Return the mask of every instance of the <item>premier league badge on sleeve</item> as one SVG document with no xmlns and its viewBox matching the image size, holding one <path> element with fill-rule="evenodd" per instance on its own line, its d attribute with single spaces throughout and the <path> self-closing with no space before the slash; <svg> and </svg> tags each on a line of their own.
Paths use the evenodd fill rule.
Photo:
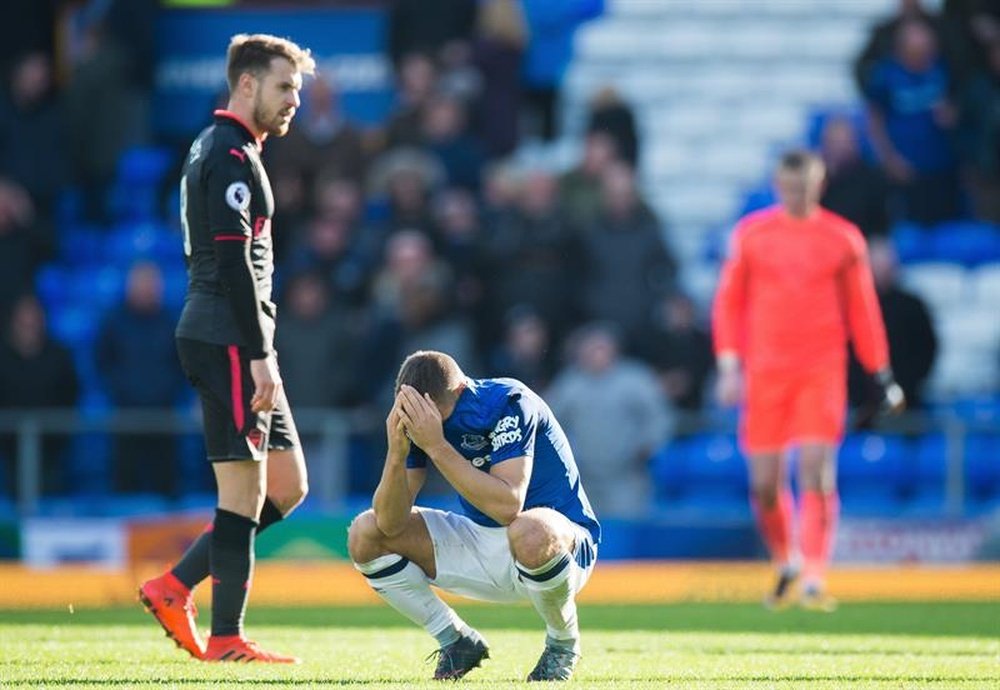
<svg viewBox="0 0 1000 690">
<path fill-rule="evenodd" d="M 228 186 L 225 193 L 225 197 L 227 205 L 234 210 L 240 212 L 244 212 L 249 208 L 250 200 L 250 191 L 246 183 L 237 180 Z"/>
</svg>

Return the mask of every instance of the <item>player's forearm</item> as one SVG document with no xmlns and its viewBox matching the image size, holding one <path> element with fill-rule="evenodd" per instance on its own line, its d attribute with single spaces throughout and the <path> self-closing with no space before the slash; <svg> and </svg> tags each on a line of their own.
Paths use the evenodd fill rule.
<svg viewBox="0 0 1000 690">
<path fill-rule="evenodd" d="M 376 523 L 380 531 L 387 536 L 395 536 L 403 531 L 407 523 L 412 506 L 412 494 L 408 486 L 405 463 L 400 462 L 387 458 L 380 481 L 375 491 L 373 501 L 373 509 L 376 519 Z"/>
<path fill-rule="evenodd" d="M 448 443 L 444 442 L 438 447 L 425 450 L 438 470 L 458 493 L 483 513 L 502 525 L 508 525 L 523 509 L 523 498 L 518 491 L 504 480 L 475 468 Z"/>
<path fill-rule="evenodd" d="M 260 300 L 247 253 L 246 243 L 228 242 L 217 242 L 216 254 L 220 279 L 226 291 L 234 318 L 251 359 L 263 359 L 269 352 L 269 345 L 266 341 L 261 321 Z"/>
</svg>

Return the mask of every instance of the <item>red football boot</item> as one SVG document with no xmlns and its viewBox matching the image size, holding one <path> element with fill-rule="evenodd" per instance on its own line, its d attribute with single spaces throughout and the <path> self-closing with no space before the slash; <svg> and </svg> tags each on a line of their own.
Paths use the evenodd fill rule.
<svg viewBox="0 0 1000 690">
<path fill-rule="evenodd" d="M 172 573 L 168 572 L 160 577 L 149 580 L 139 587 L 139 599 L 150 613 L 156 618 L 171 639 L 180 647 L 197 659 L 202 659 L 205 651 L 205 645 L 198 631 L 196 624 L 197 609 L 190 590 L 181 583 Z"/>
<path fill-rule="evenodd" d="M 302 663 L 299 658 L 266 651 L 261 648 L 254 642 L 240 635 L 231 635 L 229 636 L 210 636 L 203 659 L 207 661 L 230 662 L 255 662 L 293 664 Z"/>
</svg>

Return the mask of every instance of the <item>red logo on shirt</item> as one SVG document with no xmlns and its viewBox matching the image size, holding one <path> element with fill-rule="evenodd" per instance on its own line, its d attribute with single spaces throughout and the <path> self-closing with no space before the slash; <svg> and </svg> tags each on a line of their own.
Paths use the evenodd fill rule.
<svg viewBox="0 0 1000 690">
<path fill-rule="evenodd" d="M 260 216 L 255 219 L 253 233 L 254 239 L 263 236 L 269 236 L 270 232 L 270 219 Z"/>
<path fill-rule="evenodd" d="M 244 151 L 239 150 L 235 148 L 231 148 L 228 152 L 238 158 L 241 162 L 245 162 L 246 154 Z"/>
</svg>

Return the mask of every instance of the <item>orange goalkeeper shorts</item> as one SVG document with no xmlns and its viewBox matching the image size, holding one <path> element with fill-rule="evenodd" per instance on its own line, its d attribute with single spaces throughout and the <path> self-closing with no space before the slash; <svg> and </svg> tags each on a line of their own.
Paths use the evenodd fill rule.
<svg viewBox="0 0 1000 690">
<path fill-rule="evenodd" d="M 746 453 L 778 451 L 790 445 L 813 442 L 839 444 L 843 436 L 847 409 L 847 385 L 846 366 L 835 365 L 798 372 L 748 372 L 746 378 L 746 398 L 741 417 L 741 440 Z"/>
</svg>

